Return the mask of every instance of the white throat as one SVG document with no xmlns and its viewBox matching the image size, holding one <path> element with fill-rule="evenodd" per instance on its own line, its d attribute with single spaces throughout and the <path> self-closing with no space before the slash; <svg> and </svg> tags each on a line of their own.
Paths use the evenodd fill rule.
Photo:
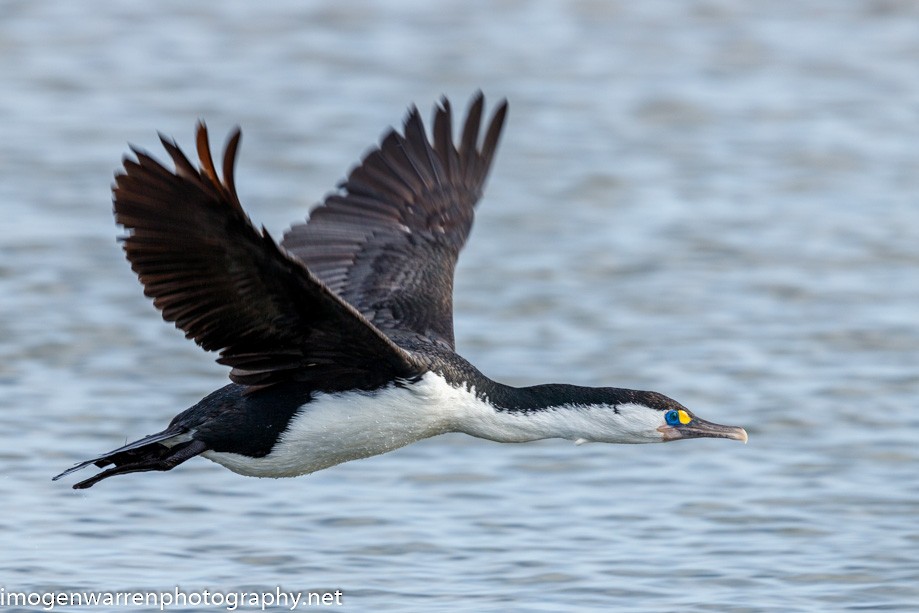
<svg viewBox="0 0 919 613">
<path fill-rule="evenodd" d="M 501 442 L 526 442 L 550 438 L 560 438 L 579 442 L 634 443 L 661 442 L 663 437 L 656 429 L 660 422 L 660 416 L 643 405 L 631 404 L 622 404 L 614 407 L 609 405 L 561 405 L 553 407 L 519 411 L 496 411 L 487 405 L 488 411 L 480 411 L 464 420 L 460 431 L 478 437 Z"/>
</svg>

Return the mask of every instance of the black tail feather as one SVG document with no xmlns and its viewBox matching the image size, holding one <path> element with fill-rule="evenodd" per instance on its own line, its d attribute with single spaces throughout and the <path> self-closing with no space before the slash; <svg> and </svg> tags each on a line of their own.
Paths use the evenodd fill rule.
<svg viewBox="0 0 919 613">
<path fill-rule="evenodd" d="M 207 450 L 206 444 L 198 440 L 192 440 L 169 448 L 158 443 L 154 444 L 161 449 L 153 449 L 146 454 L 134 454 L 142 459 L 132 462 L 128 462 L 124 460 L 113 461 L 117 466 L 101 472 L 90 478 L 73 485 L 73 489 L 85 489 L 104 479 L 115 475 L 147 471 L 168 471 L 189 459 Z"/>
<path fill-rule="evenodd" d="M 167 440 L 184 433 L 186 430 L 174 428 L 169 428 L 158 433 L 147 436 L 109 452 L 88 460 L 81 462 L 52 478 L 52 480 L 58 480 L 72 473 L 82 469 L 92 464 L 102 467 L 112 463 L 116 457 L 134 450 L 138 450 L 159 442 Z M 157 447 L 165 447 L 162 444 Z"/>
<path fill-rule="evenodd" d="M 183 431 L 171 428 L 162 432 L 148 436 L 95 458 L 81 462 L 52 478 L 57 480 L 92 464 L 101 468 L 111 465 L 115 466 L 74 485 L 73 489 L 85 489 L 104 479 L 114 475 L 153 470 L 166 471 L 207 450 L 206 443 L 194 439 L 170 446 L 161 443 L 183 433 Z"/>
</svg>

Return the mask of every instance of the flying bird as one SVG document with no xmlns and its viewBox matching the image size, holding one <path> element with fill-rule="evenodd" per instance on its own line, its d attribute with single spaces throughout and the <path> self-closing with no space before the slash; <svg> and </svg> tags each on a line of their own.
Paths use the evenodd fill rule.
<svg viewBox="0 0 919 613">
<path fill-rule="evenodd" d="M 481 136 L 484 100 L 480 91 L 473 97 L 457 139 L 447 98 L 435 106 L 430 138 L 416 107 L 410 108 L 401 132 L 391 129 L 305 221 L 292 225 L 279 244 L 250 221 L 237 196 L 233 173 L 241 134 L 237 127 L 229 136 L 218 175 L 203 122 L 196 127 L 197 168 L 170 138 L 159 137 L 174 166 L 172 170 L 135 146 L 116 177 L 113 192 L 115 220 L 127 230 L 122 242 L 128 260 L 161 315 L 207 351 L 219 351 L 218 362 L 231 367 L 230 382 L 176 416 L 164 430 L 73 466 L 54 480 L 91 465 L 105 469 L 72 487 L 81 490 L 111 476 L 144 471 L 167 471 L 199 454 L 239 474 L 260 477 L 291 477 L 387 452 L 438 434 L 456 431 L 499 442 L 524 442 L 550 438 L 613 443 L 650 443 L 705 437 L 747 440 L 745 429 L 707 422 L 673 399 L 657 392 L 558 384 L 512 387 L 490 379 L 455 352 L 452 310 L 454 267 L 471 228 L 507 114 L 506 100 L 497 105 Z"/>
</svg>

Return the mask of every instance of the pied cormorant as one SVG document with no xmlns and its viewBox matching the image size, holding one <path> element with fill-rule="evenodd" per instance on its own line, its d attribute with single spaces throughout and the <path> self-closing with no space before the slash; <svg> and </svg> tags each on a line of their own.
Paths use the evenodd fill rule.
<svg viewBox="0 0 919 613">
<path fill-rule="evenodd" d="M 704 421 L 678 402 L 660 393 L 609 387 L 594 388 L 560 384 L 513 387 L 491 380 L 455 352 L 452 311 L 454 265 L 469 233 L 507 113 L 506 101 L 498 105 L 480 139 L 484 100 L 480 92 L 472 100 L 458 140 L 454 139 L 450 103 L 444 98 L 435 109 L 430 139 L 417 109 L 411 107 L 401 133 L 391 129 L 305 221 L 292 225 L 278 245 L 264 229 L 256 229 L 241 206 L 233 180 L 240 130 L 230 133 L 219 174 L 211 155 L 206 128 L 199 123 L 196 136 L 198 167 L 170 139 L 160 138 L 175 167 L 171 170 L 137 147 L 124 161 L 113 188 L 114 218 L 128 231 L 122 242 L 129 262 L 161 315 L 207 351 L 220 351 L 218 362 L 231 367 L 230 382 L 175 417 L 166 429 L 72 467 L 55 479 L 92 464 L 106 469 L 73 486 L 86 489 L 106 477 L 134 472 L 170 469 L 199 454 L 240 474 L 261 477 L 288 477 L 310 473 L 347 461 L 380 454 L 438 434 L 456 431 L 499 442 L 523 442 L 549 438 L 616 443 L 652 443 L 707 436 L 747 441 L 745 430 Z"/>
</svg>

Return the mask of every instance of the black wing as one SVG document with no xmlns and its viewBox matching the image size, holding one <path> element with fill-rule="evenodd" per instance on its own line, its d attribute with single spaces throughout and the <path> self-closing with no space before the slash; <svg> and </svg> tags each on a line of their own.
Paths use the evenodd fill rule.
<svg viewBox="0 0 919 613">
<path fill-rule="evenodd" d="M 380 330 L 398 340 L 401 332 L 454 348 L 452 301 L 455 262 L 472 226 L 474 205 L 480 198 L 506 116 L 507 102 L 502 100 L 494 113 L 480 147 L 479 137 L 484 99 L 479 92 L 471 103 L 458 147 L 453 142 L 452 114 L 449 102 L 444 98 L 434 113 L 433 143 L 429 142 L 418 110 L 413 107 L 404 123 L 404 136 L 391 129 L 378 148 L 371 150 L 340 186 L 341 191 L 331 195 L 311 212 L 308 222 L 292 226 L 280 244 L 309 268 L 325 285 L 355 307 Z"/>
<path fill-rule="evenodd" d="M 311 381 L 320 389 L 374 388 L 395 377 L 417 375 L 418 368 L 411 357 L 309 272 L 303 264 L 282 251 L 264 229 L 258 231 L 243 211 L 234 187 L 233 170 L 240 134 L 237 128 L 226 145 L 223 162 L 223 181 L 218 177 L 209 148 L 206 128 L 200 123 L 197 130 L 197 148 L 202 168 L 196 170 L 174 142 L 160 138 L 176 167 L 173 172 L 145 153 L 133 148 L 137 160 L 125 158 L 123 174 L 117 174 L 113 194 L 115 219 L 129 231 L 123 242 L 127 258 L 165 320 L 172 322 L 206 350 L 221 350 L 219 362 L 232 366 L 231 380 L 246 385 L 262 386 L 289 380 Z"/>
</svg>

